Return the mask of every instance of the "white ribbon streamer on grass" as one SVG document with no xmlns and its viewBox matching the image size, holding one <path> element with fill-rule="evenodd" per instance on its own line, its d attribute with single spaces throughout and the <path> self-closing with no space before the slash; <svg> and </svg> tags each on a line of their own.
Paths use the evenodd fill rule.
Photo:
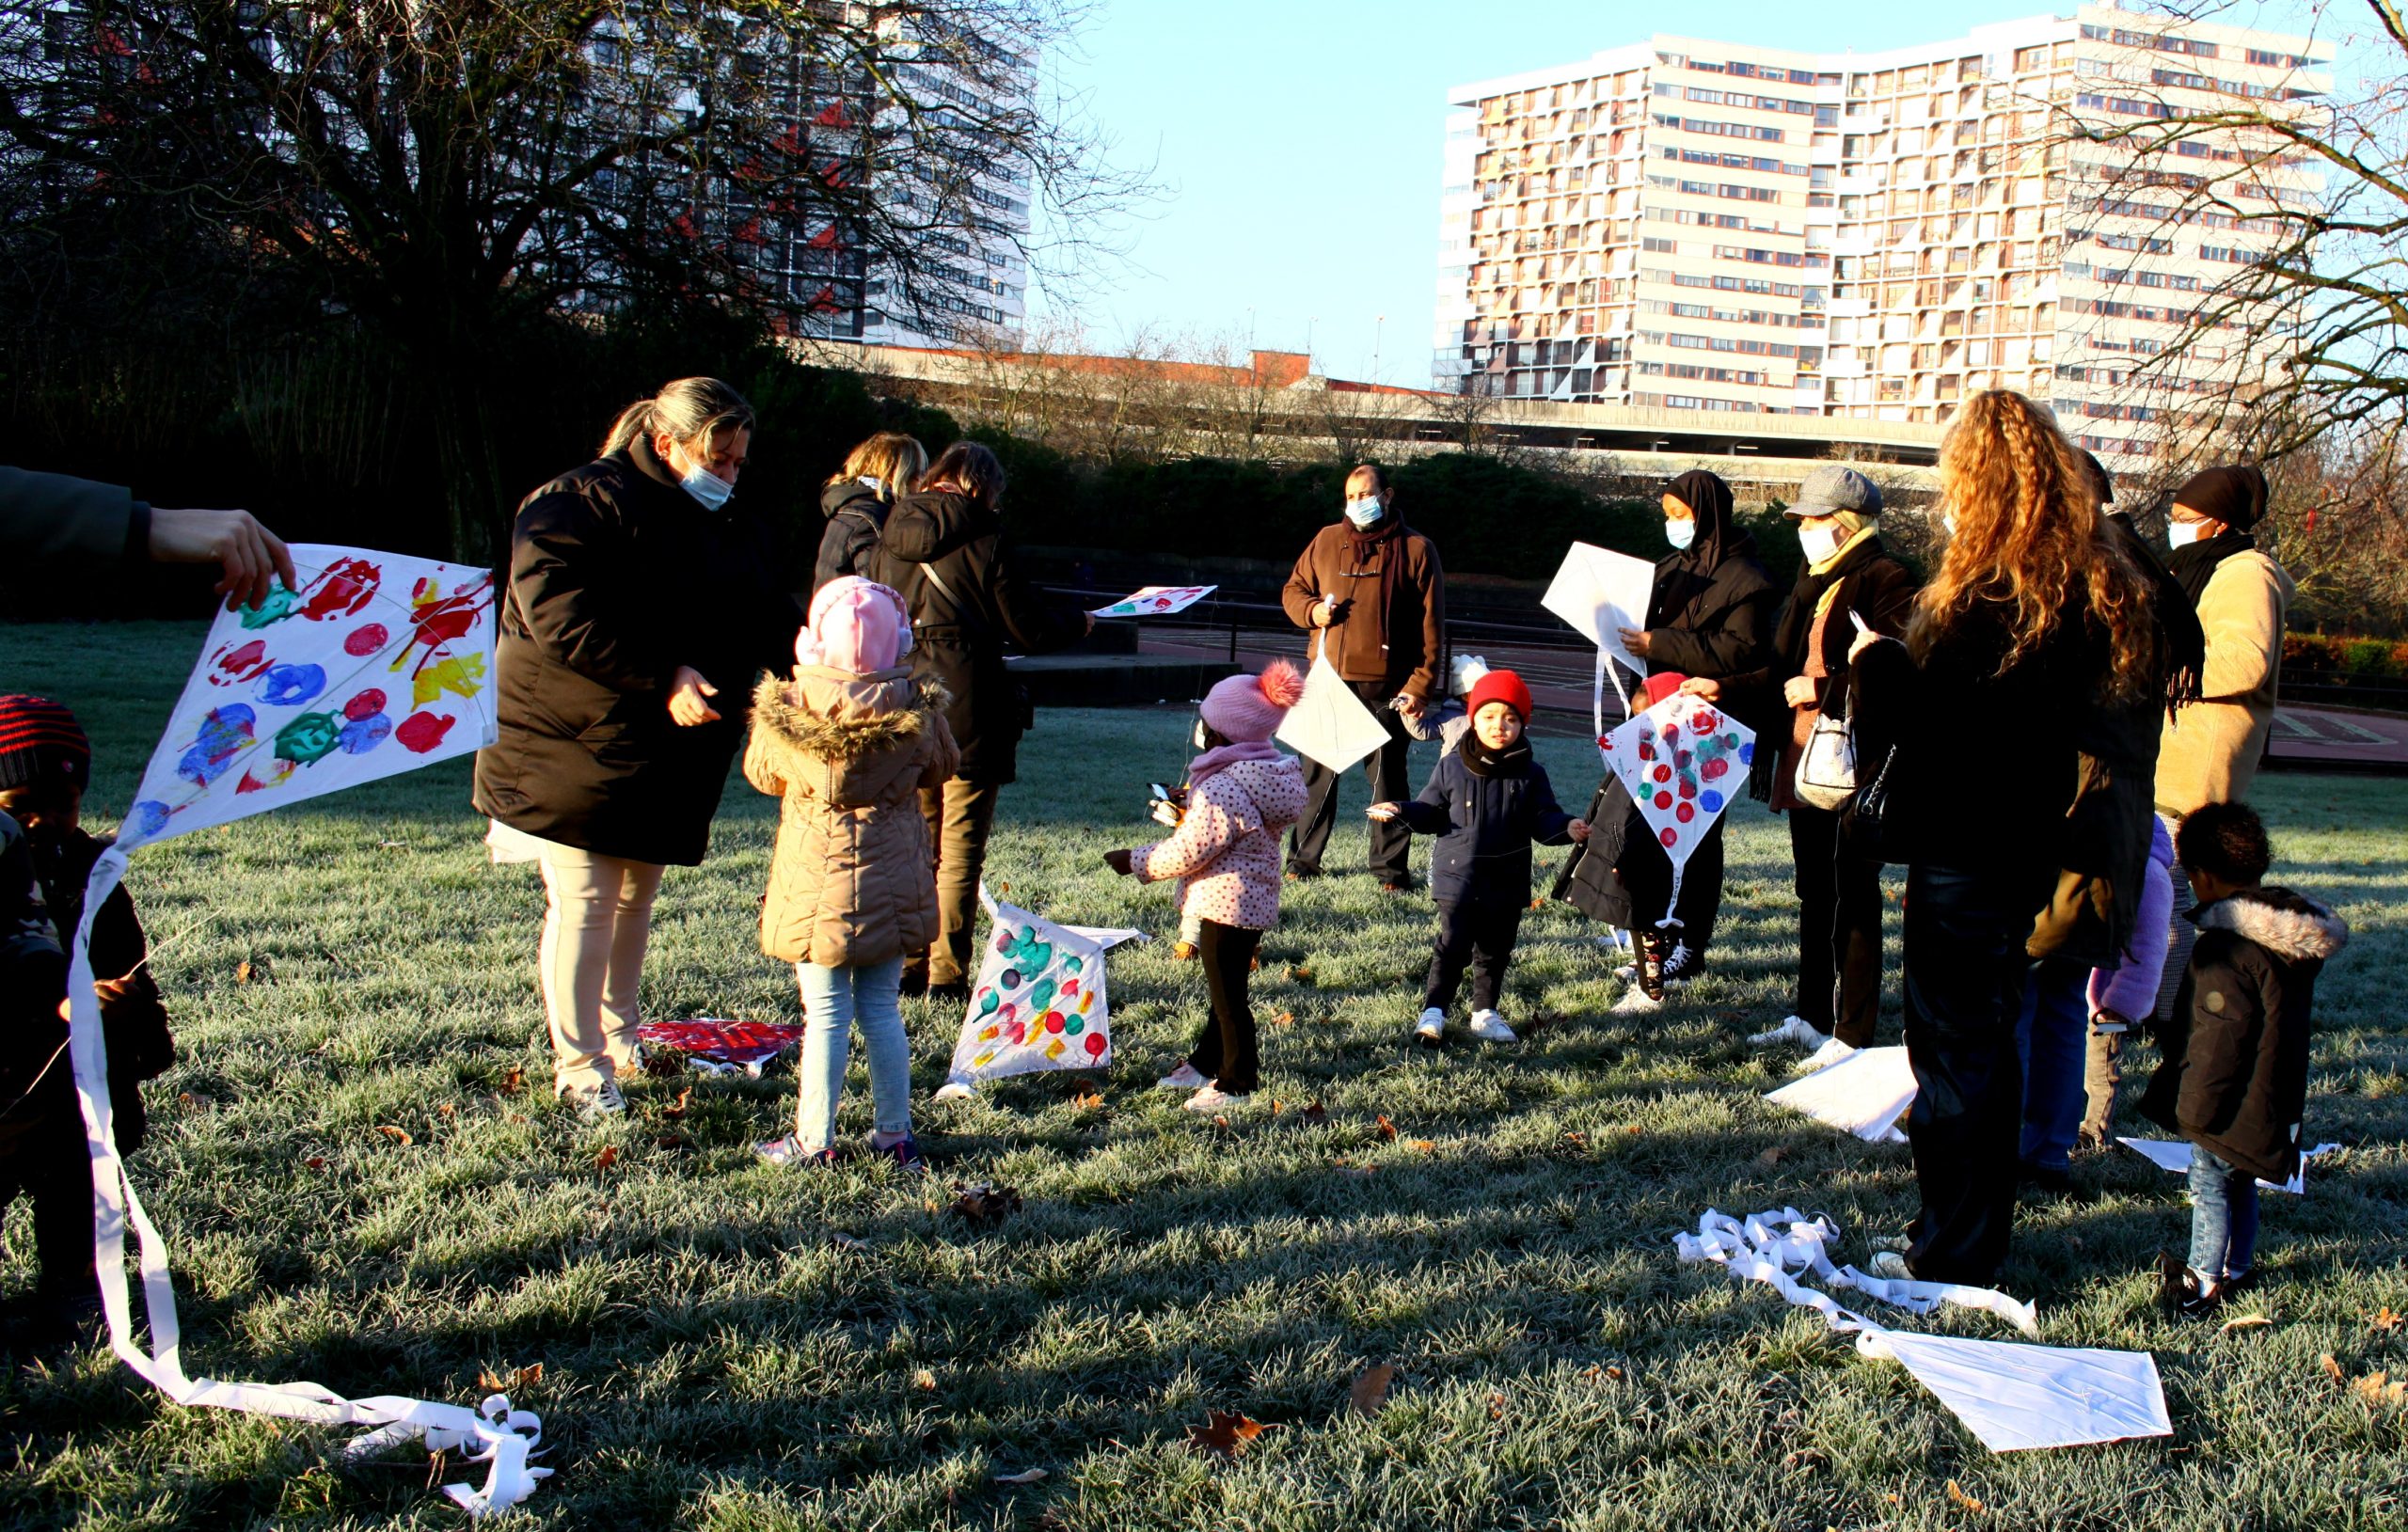
<svg viewBox="0 0 2408 1532">
<path fill-rule="evenodd" d="M 1836 1333 L 1853 1335 L 1860 1355 L 1898 1362 L 1939 1398 L 1987 1448 L 2001 1452 L 2173 1434 L 2161 1382 L 2148 1353 L 2038 1346 L 1891 1330 L 1797 1280 L 1800 1273 L 1921 1315 L 1946 1303 L 1992 1311 L 2027 1335 L 2037 1334 L 2035 1308 L 1990 1288 L 1876 1277 L 1830 1263 L 1826 1247 L 1837 1232 L 1827 1220 L 1786 1208 L 1737 1219 L 1709 1208 L 1694 1233 L 1675 1236 L 1675 1251 L 1682 1261 L 1715 1261 L 1739 1278 L 1766 1283 L 1795 1305 L 1818 1310 Z"/>
<path fill-rule="evenodd" d="M 378 1427 L 349 1445 L 347 1454 L 357 1457 L 420 1436 L 432 1452 L 477 1445 L 468 1460 L 489 1465 L 483 1485 L 448 1484 L 444 1492 L 474 1516 L 504 1509 L 525 1499 L 551 1469 L 531 1466 L 529 1458 L 541 1440 L 540 1419 L 532 1413 L 512 1409 L 505 1395 L 489 1395 L 476 1410 L 388 1395 L 350 1401 L 312 1382 L 268 1384 L 189 1378 L 180 1355 L 181 1334 L 164 1240 L 145 1211 L 117 1150 L 104 1040 L 89 949 L 94 921 L 124 876 L 126 853 L 112 847 L 94 865 L 70 953 L 71 1058 L 94 1175 L 96 1266 L 112 1350 L 125 1364 L 180 1404 L 230 1409 L 328 1424 Z M 150 1346 L 147 1354 L 134 1339 L 123 1240 L 129 1223 L 135 1233 Z"/>
</svg>

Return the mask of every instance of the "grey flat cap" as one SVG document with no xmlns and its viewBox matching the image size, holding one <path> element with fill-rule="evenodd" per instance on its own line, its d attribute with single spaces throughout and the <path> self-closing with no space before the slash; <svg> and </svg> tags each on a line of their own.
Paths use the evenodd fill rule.
<svg viewBox="0 0 2408 1532">
<path fill-rule="evenodd" d="M 1879 516 L 1883 505 L 1879 489 L 1870 479 L 1854 469 L 1833 464 L 1815 468 L 1804 480 L 1798 501 L 1783 510 L 1784 516 L 1827 515 L 1841 512 L 1851 512 L 1866 517 Z"/>
</svg>

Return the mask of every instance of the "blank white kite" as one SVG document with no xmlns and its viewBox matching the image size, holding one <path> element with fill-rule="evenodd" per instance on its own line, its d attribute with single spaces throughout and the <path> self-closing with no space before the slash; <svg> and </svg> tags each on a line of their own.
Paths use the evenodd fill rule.
<svg viewBox="0 0 2408 1532">
<path fill-rule="evenodd" d="M 2192 1161 L 2192 1145 L 2186 1141 L 2164 1141 L 2119 1137 L 2118 1142 L 2139 1153 L 2169 1173 L 2188 1175 Z M 2327 1143 L 2301 1153 L 2299 1167 L 2288 1182 L 2277 1184 L 2258 1177 L 2257 1184 L 2263 1189 L 2300 1194 L 2305 1193 L 2305 1171 L 2309 1161 L 2338 1150 L 2342 1145 Z"/>
<path fill-rule="evenodd" d="M 1342 774 L 1388 741 L 1388 731 L 1323 656 L 1317 656 L 1307 676 L 1303 695 L 1282 720 L 1274 736 L 1332 772 Z"/>
<path fill-rule="evenodd" d="M 1903 1046 L 1861 1050 L 1833 1064 L 1763 1096 L 1766 1101 L 1792 1109 L 1868 1142 L 1904 1142 L 1905 1136 L 1897 1126 L 1913 1100 L 1917 1088 L 1906 1050 Z"/>
</svg>

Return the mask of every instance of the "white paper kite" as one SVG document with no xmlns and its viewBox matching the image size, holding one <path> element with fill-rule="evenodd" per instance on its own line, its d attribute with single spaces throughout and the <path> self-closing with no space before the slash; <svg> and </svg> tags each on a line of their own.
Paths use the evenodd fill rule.
<svg viewBox="0 0 2408 1532">
<path fill-rule="evenodd" d="M 1195 586 L 1147 586 L 1120 600 L 1091 611 L 1095 618 L 1125 618 L 1176 614 L 1216 591 L 1217 585 Z"/>
<path fill-rule="evenodd" d="M 1307 676 L 1303 695 L 1283 719 L 1274 736 L 1335 773 L 1341 774 L 1389 741 L 1388 731 L 1323 656 L 1317 656 Z"/>
<path fill-rule="evenodd" d="M 1798 1280 L 1803 1276 L 1922 1315 L 1944 1303 L 1995 1312 L 2028 1335 L 2038 1334 L 2036 1310 L 1993 1289 L 1871 1277 L 1850 1266 L 1834 1266 L 1825 1249 L 1837 1232 L 1827 1220 L 1786 1208 L 1736 1219 L 1711 1209 L 1700 1218 L 1697 1232 L 1674 1237 L 1680 1260 L 1718 1262 L 1734 1277 L 1770 1285 L 1790 1303 L 1817 1310 L 1835 1332 L 1854 1335 L 1860 1354 L 1899 1362 L 1946 1406 L 1987 1448 L 1997 1452 L 2082 1445 L 2173 1434 L 2154 1358 L 2144 1352 L 2063 1348 L 1922 1334 L 1885 1327 Z"/>
<path fill-rule="evenodd" d="M 1675 693 L 1623 723 L 1602 738 L 1601 748 L 1608 766 L 1623 782 L 1674 868 L 1671 902 L 1658 926 L 1672 926 L 1685 864 L 1745 782 L 1754 751 L 1754 732 L 1701 698 Z"/>
<path fill-rule="evenodd" d="M 219 613 L 121 829 L 119 845 L 125 849 L 234 820 L 477 749 L 495 738 L 493 592 L 490 572 L 482 569 L 337 547 L 303 545 L 292 549 L 303 588 L 291 592 L 278 584 L 261 608 Z"/>
<path fill-rule="evenodd" d="M 2118 1142 L 2139 1153 L 2168 1173 L 2187 1175 L 2191 1166 L 2193 1146 L 2186 1141 L 2164 1141 L 2119 1137 Z M 2305 1194 L 2305 1172 L 2308 1161 L 2339 1149 L 2342 1145 L 2327 1143 L 2301 1152 L 2299 1167 L 2288 1182 L 2278 1184 L 2258 1177 L 2257 1184 L 2260 1189 Z"/>
<path fill-rule="evenodd" d="M 985 1081 L 1035 1071 L 1102 1067 L 1112 1061 L 1103 944 L 1025 909 L 991 899 L 982 885 L 979 896 L 992 922 L 946 1082 L 939 1094 L 958 1098 Z"/>
<path fill-rule="evenodd" d="M 1905 1047 L 1862 1049 L 1835 1063 L 1764 1095 L 1764 1100 L 1800 1112 L 1823 1123 L 1870 1142 L 1903 1142 L 1904 1136 L 1896 1125 L 1911 1104 L 1918 1088 Z"/>
<path fill-rule="evenodd" d="M 117 1153 L 104 1040 L 89 952 L 92 924 L 139 846 L 472 751 L 492 738 L 493 591 L 488 571 L 352 548 L 301 545 L 290 549 L 302 584 L 296 592 L 278 584 L 261 607 L 218 614 L 114 845 L 96 861 L 70 951 L 71 1058 L 93 1169 L 96 1261 L 111 1348 L 122 1362 L 178 1402 L 325 1423 L 376 1427 L 348 1445 L 355 1456 L 412 1440 L 488 1465 L 483 1487 L 450 1483 L 444 1492 L 476 1516 L 521 1502 L 551 1470 L 529 1464 L 541 1435 L 540 1420 L 496 1393 L 472 1409 L 392 1396 L 349 1400 L 313 1383 L 226 1383 L 186 1375 L 165 1241 L 148 1217 Z M 123 1247 L 129 1224 L 136 1235 L 150 1351 L 135 1341 Z"/>
<path fill-rule="evenodd" d="M 1576 541 L 1572 545 L 1542 601 L 1543 608 L 1559 616 L 1596 645 L 1600 652 L 1599 687 L 1601 694 L 1608 659 L 1642 679 L 1649 673 L 1646 663 L 1627 651 L 1619 635 L 1622 628 L 1642 629 L 1653 591 L 1655 566 L 1646 561 Z M 1618 674 L 1613 681 L 1618 694 L 1626 696 Z"/>
</svg>

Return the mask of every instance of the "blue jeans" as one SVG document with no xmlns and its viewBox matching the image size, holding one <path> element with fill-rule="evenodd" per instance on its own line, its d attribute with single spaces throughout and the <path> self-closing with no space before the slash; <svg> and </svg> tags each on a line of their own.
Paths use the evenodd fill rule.
<svg viewBox="0 0 2408 1532">
<path fill-rule="evenodd" d="M 2020 1160 L 2026 1169 L 2063 1173 L 2067 1167 L 2086 1104 L 2085 1079 L 2088 1036 L 2087 966 L 2052 958 L 2035 963 L 2026 985 L 2016 1034 L 2017 1050 L 2024 1071 Z"/>
<path fill-rule="evenodd" d="M 796 970 L 806 1014 L 799 1071 L 800 1088 L 796 1137 L 806 1153 L 833 1146 L 835 1108 L 846 1077 L 849 1034 L 857 1024 L 863 1036 L 871 1082 L 877 1131 L 898 1134 L 910 1131 L 910 1051 L 899 1006 L 899 986 L 903 965 L 900 957 L 874 966 L 841 968 L 798 962 Z"/>
<path fill-rule="evenodd" d="M 2189 1264 L 2193 1271 L 2215 1282 L 2242 1277 L 2251 1269 L 2258 1224 L 2258 1188 L 2254 1174 L 2236 1169 L 2194 1142 L 2189 1177 L 2193 1206 L 2192 1237 Z"/>
</svg>

